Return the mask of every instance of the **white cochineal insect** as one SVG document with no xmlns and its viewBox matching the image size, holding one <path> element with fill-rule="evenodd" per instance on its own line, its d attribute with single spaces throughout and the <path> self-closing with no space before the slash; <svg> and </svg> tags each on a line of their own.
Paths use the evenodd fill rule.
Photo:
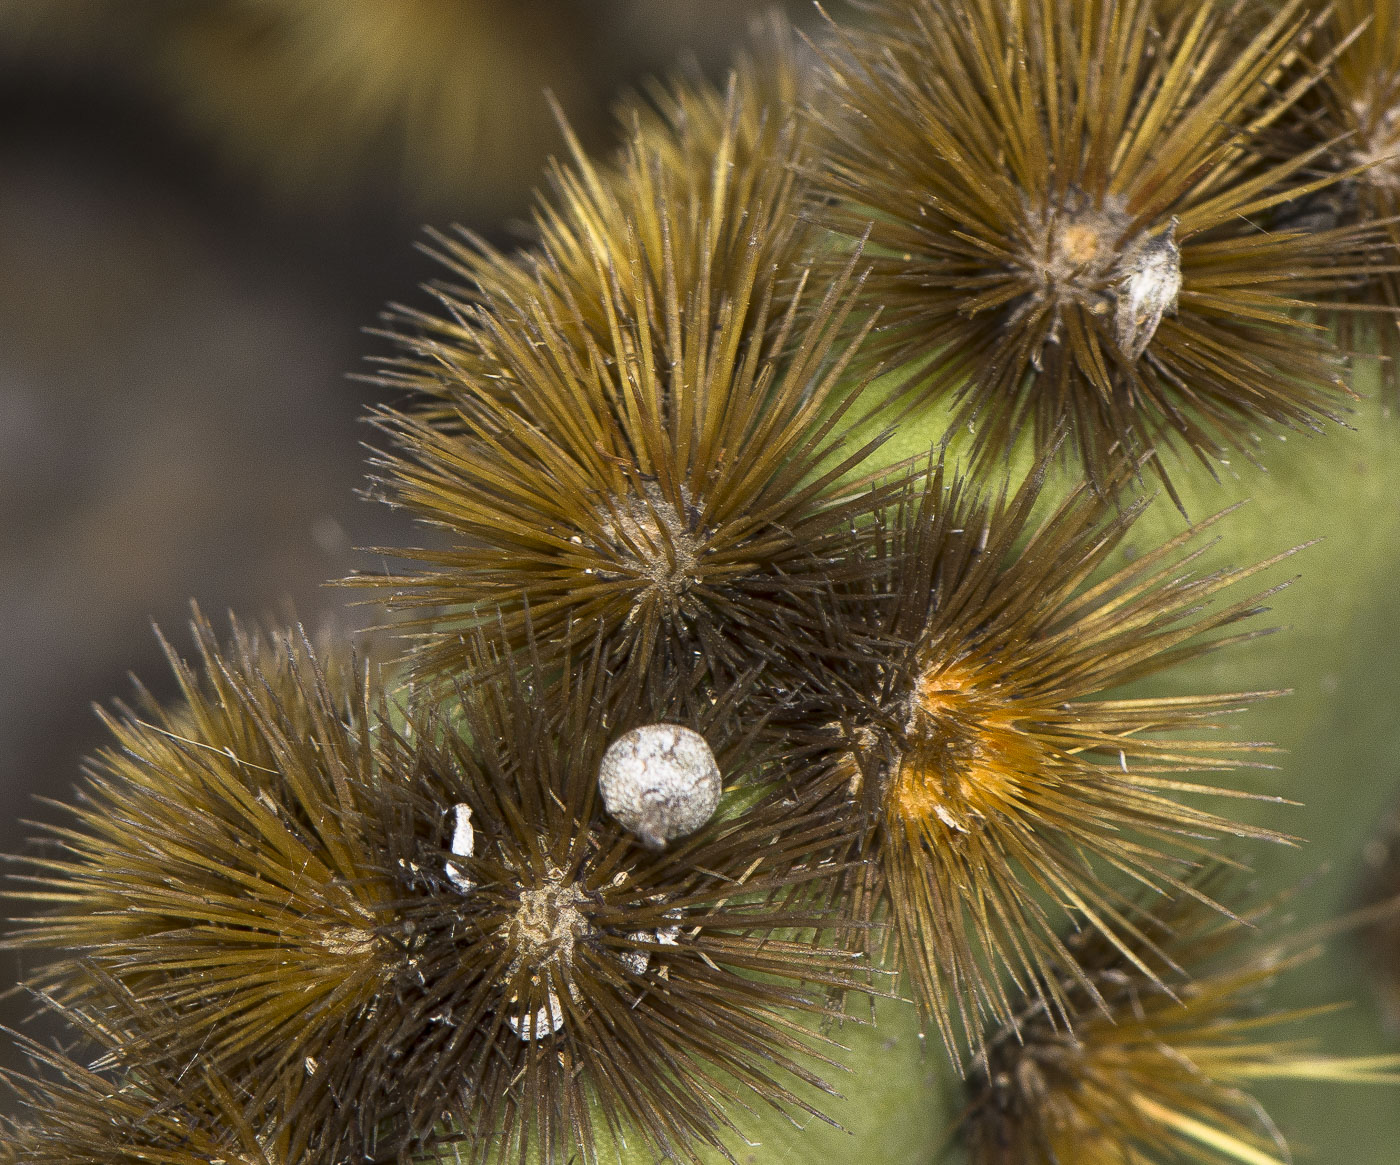
<svg viewBox="0 0 1400 1165">
<path fill-rule="evenodd" d="M 471 820 L 472 814 L 471 807 L 464 802 L 453 807 L 454 824 L 453 835 L 449 847 L 452 854 L 459 857 L 470 857 L 474 855 L 475 835 Z M 445 863 L 445 874 L 454 887 L 463 893 L 470 893 L 475 887 L 474 881 L 468 877 L 461 866 L 449 859 Z"/>
<path fill-rule="evenodd" d="M 648 725 L 626 732 L 609 746 L 600 764 L 599 785 L 608 814 L 650 848 L 662 849 L 667 842 L 696 832 L 713 817 L 722 789 L 722 778 L 712 749 L 700 734 L 683 726 L 662 723 Z"/>
<path fill-rule="evenodd" d="M 1174 217 L 1166 230 L 1140 244 L 1135 253 L 1124 262 L 1127 274 L 1117 285 L 1116 338 L 1121 351 L 1130 360 L 1136 360 L 1143 354 L 1156 332 L 1164 314 L 1175 313 L 1182 282 L 1179 248 L 1174 237 L 1178 219 Z"/>
<path fill-rule="evenodd" d="M 558 1032 L 564 1026 L 564 1013 L 558 997 L 554 992 L 548 992 L 548 1003 L 537 1008 L 533 1016 L 507 1016 L 507 1023 L 519 1038 L 525 1042 L 543 1039 Z"/>
</svg>

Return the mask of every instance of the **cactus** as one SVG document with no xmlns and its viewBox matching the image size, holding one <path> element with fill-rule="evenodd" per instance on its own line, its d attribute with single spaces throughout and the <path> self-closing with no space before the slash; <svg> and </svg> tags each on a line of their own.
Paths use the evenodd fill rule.
<svg viewBox="0 0 1400 1165">
<path fill-rule="evenodd" d="M 1362 935 L 1383 972 L 1395 891 L 1376 826 L 1390 811 L 1400 635 L 1389 584 L 1400 528 L 1393 380 L 1395 244 L 1389 114 L 1348 98 L 1368 67 L 1392 70 L 1400 6 L 1187 5 L 1158 0 L 873 0 L 858 23 L 826 26 L 808 51 L 775 20 L 720 88 L 678 80 L 624 106 L 621 150 L 593 159 L 573 138 L 537 207 L 534 243 L 510 255 L 467 233 L 435 239 L 459 285 L 438 288 L 442 312 L 398 313 L 379 377 L 403 397 L 374 418 L 390 446 L 373 461 L 380 492 L 444 534 L 430 548 L 389 548 L 407 566 L 344 581 L 394 610 L 397 660 L 370 667 L 350 645 L 195 622 L 196 663 L 168 648 L 181 699 L 119 707 L 68 818 L 19 877 L 33 911 L 10 944 L 42 955 L 30 985 L 96 1058 L 21 1041 L 35 1072 L 11 1081 L 27 1110 L 4 1120 L 0 1162 L 327 1165 L 367 1162 L 967 1162 L 971 1165 L 1286 1162 L 1291 1138 L 1323 1160 L 1388 1161 L 1400 1074 L 1351 946 Z M 1299 1087 L 1327 1087 L 1328 1107 L 1303 1109 Z"/>
</svg>

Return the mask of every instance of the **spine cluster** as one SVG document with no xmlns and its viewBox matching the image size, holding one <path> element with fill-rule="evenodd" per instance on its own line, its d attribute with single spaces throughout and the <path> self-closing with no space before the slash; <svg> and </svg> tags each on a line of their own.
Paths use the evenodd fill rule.
<svg viewBox="0 0 1400 1165">
<path fill-rule="evenodd" d="M 764 1161 L 762 1145 L 740 1151 L 739 1111 L 756 1106 L 830 1124 L 878 1082 L 842 1077 L 842 1035 L 889 995 L 906 1001 L 963 1096 L 949 1142 L 975 1165 L 1282 1162 L 1288 1150 L 1245 1088 L 1267 1077 L 1395 1083 L 1400 1060 L 1326 1057 L 1288 1037 L 1298 1012 L 1260 1013 L 1267 983 L 1310 954 L 1305 936 L 1256 937 L 1266 907 L 1245 907 L 1218 868 L 1290 839 L 1257 824 L 1250 804 L 1272 799 L 1264 746 L 1220 730 L 1268 692 L 1165 688 L 1190 661 L 1249 642 L 1293 548 L 1225 571 L 1201 567 L 1218 514 L 1157 545 L 1138 534 L 1152 482 L 1169 493 L 1277 431 L 1323 428 L 1346 411 L 1355 350 L 1397 355 L 1395 191 L 1400 190 L 1400 6 L 1167 4 L 1166 0 L 873 0 L 859 22 L 802 39 L 771 22 L 720 88 L 681 76 L 625 107 L 621 150 L 597 160 L 571 142 L 536 210 L 534 245 L 508 255 L 469 235 L 439 236 L 439 311 L 397 313 L 382 378 L 401 398 L 378 412 L 377 491 L 437 531 L 430 548 L 388 548 L 402 567 L 346 581 L 398 613 L 399 661 L 373 667 L 347 645 L 195 622 L 196 661 L 169 650 L 181 697 L 117 707 L 68 817 L 26 863 L 17 892 L 37 907 L 18 934 L 38 1000 L 74 1026 L 70 1053 L 26 1042 L 35 1074 L 12 1081 L 27 1111 L 1 1121 L 0 1163 L 39 1165 L 361 1165 L 368 1162 Z"/>
</svg>

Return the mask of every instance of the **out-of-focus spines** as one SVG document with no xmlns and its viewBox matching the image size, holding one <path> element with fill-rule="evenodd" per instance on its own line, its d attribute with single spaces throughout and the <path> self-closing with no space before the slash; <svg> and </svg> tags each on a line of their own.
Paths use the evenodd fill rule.
<svg viewBox="0 0 1400 1165">
<path fill-rule="evenodd" d="M 546 88 L 575 109 L 594 97 L 594 84 L 578 42 L 587 40 L 588 19 L 569 4 L 524 0 L 506 5 L 493 0 L 406 0 L 385 6 L 375 0 L 221 0 L 220 4 L 172 5 L 142 67 L 169 97 L 174 113 L 217 147 L 229 163 L 285 202 L 320 210 L 382 188 L 411 206 L 499 208 L 518 204 L 553 141 Z"/>
<path fill-rule="evenodd" d="M 509 255 L 469 232 L 434 233 L 433 251 L 459 281 L 433 285 L 444 309 L 438 313 L 400 308 L 386 318 L 404 355 L 379 359 L 381 382 L 423 398 L 459 396 L 462 384 L 507 395 L 510 379 L 492 352 L 491 335 L 473 326 L 468 306 L 507 313 L 542 295 L 568 303 L 558 324 L 567 329 L 572 313 L 581 313 L 593 340 L 607 346 L 607 304 L 616 297 L 638 300 L 642 280 L 656 305 L 667 301 L 668 283 L 690 295 L 704 289 L 712 315 L 730 298 L 752 255 L 762 272 L 775 267 L 791 274 L 777 289 L 780 304 L 796 279 L 809 236 L 796 183 L 806 149 L 806 134 L 795 118 L 798 99 L 810 89 L 813 66 L 790 25 L 775 12 L 751 29 L 752 49 L 739 55 L 723 89 L 687 71 L 652 83 L 616 111 L 625 145 L 604 162 L 590 157 L 560 114 L 568 148 L 568 162 L 552 161 L 548 171 L 550 191 L 533 213 L 536 248 Z M 569 335 L 582 344 L 582 330 Z"/>
<path fill-rule="evenodd" d="M 1382 384 L 1389 400 L 1400 394 L 1400 224 L 1393 220 L 1400 216 L 1400 4 L 1395 0 L 1340 0 L 1327 6 L 1317 51 L 1334 58 L 1320 81 L 1277 129 L 1278 151 L 1326 148 L 1311 167 L 1317 175 L 1342 177 L 1313 194 L 1280 206 L 1273 212 L 1273 228 L 1319 233 L 1374 225 L 1385 241 L 1351 279 L 1329 296 L 1342 345 L 1362 357 L 1374 355 L 1380 358 Z"/>
<path fill-rule="evenodd" d="M 1391 1032 L 1400 1032 L 1400 812 L 1393 808 L 1384 817 L 1375 833 L 1366 842 L 1361 852 L 1362 870 L 1357 890 L 1358 906 L 1366 916 L 1366 923 L 1358 928 L 1356 936 L 1387 1026 Z"/>
</svg>

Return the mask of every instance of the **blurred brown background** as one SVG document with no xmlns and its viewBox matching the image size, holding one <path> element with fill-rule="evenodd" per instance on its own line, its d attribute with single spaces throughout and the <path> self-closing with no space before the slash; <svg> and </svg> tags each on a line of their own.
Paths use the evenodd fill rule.
<svg viewBox="0 0 1400 1165">
<path fill-rule="evenodd" d="M 26 818 L 61 819 L 35 796 L 67 797 L 85 756 L 104 739 L 90 705 L 130 693 L 129 670 L 162 694 L 170 688 L 150 624 L 159 623 L 182 649 L 191 597 L 222 624 L 223 613 L 356 625 L 373 618 L 323 582 L 372 563 L 354 547 L 414 540 L 404 518 L 353 495 L 363 479 L 364 408 L 381 390 L 348 377 L 386 343 L 363 333 L 387 300 L 427 303 L 417 285 L 435 272 L 415 246 L 425 225 L 461 222 L 506 242 L 558 137 L 542 91 L 549 86 L 593 148 L 610 141 L 609 107 L 620 89 L 692 52 L 716 77 L 762 3 L 750 0 L 0 0 L 0 791 L 0 849 L 25 849 Z M 12 996 L 0 1019 L 15 1024 L 29 1002 Z M 810 24 L 816 13 L 794 0 L 789 10 Z"/>
</svg>

